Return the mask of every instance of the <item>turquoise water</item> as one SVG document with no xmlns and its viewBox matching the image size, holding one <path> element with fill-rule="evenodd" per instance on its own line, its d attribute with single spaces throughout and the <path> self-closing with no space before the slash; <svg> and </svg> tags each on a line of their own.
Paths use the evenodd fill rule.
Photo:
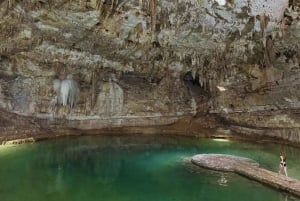
<svg viewBox="0 0 300 201">
<path fill-rule="evenodd" d="M 232 173 L 224 173 L 198 168 L 186 162 L 186 158 L 201 153 L 222 153 L 248 157 L 258 161 L 261 165 L 270 170 L 277 171 L 279 162 L 279 153 L 286 150 L 289 176 L 300 179 L 300 149 L 270 144 L 253 144 L 244 142 L 226 141 L 217 141 L 210 139 L 204 139 L 181 137 L 143 136 L 94 136 L 91 137 L 66 138 L 12 147 L 0 147 L 0 201 L 7 201 L 203 201 L 235 201 L 239 200 L 248 201 L 299 201 L 299 199 L 285 193 Z"/>
</svg>

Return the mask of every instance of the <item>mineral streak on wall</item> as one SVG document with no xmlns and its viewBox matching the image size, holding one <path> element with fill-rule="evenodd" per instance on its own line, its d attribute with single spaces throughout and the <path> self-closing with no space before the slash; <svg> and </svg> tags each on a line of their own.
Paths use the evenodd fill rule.
<svg viewBox="0 0 300 201">
<path fill-rule="evenodd" d="M 69 123 L 63 124 L 69 128 L 82 126 L 88 129 L 99 128 L 99 121 L 108 121 L 102 125 L 113 126 L 126 126 L 131 119 L 138 119 L 154 118 L 158 121 L 145 121 L 143 125 L 156 125 L 173 123 L 182 118 L 195 116 L 194 120 L 205 115 L 216 117 L 215 126 L 226 124 L 232 131 L 251 136 L 289 136 L 288 141 L 298 141 L 299 118 L 297 112 L 300 105 L 299 78 L 299 39 L 300 35 L 299 10 L 299 3 L 295 1 L 281 0 L 246 0 L 234 1 L 196 0 L 180 1 L 166 0 L 156 1 L 134 0 L 102 1 L 98 0 L 86 1 L 74 1 L 56 0 L 42 1 L 33 0 L 29 1 L 0 1 L 0 106 L 3 111 L 14 113 L 50 123 L 52 129 L 63 119 Z M 171 121 L 159 121 L 162 117 L 177 117 Z M 91 120 L 95 123 L 81 123 Z M 50 128 L 46 123 L 43 128 Z M 82 122 L 76 125 L 75 121 Z"/>
</svg>

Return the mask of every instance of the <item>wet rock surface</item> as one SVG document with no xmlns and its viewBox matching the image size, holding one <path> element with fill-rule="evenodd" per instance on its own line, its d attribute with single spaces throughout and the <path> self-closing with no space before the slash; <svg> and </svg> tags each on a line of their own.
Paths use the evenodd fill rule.
<svg viewBox="0 0 300 201">
<path fill-rule="evenodd" d="M 243 164 L 248 165 L 255 168 L 259 167 L 259 164 L 253 160 L 247 158 L 229 155 L 219 154 L 201 154 L 193 157 L 192 158 L 192 162 L 198 165 L 212 169 L 219 170 L 234 172 L 238 169 L 239 169 L 239 164 Z"/>
<path fill-rule="evenodd" d="M 291 193 L 299 197 L 300 197 L 300 181 L 295 179 L 284 176 L 279 174 L 259 167 L 259 164 L 253 160 L 247 158 L 229 155 L 217 154 L 200 154 L 192 157 L 191 162 L 196 165 L 202 167 L 220 171 L 228 171 L 236 173 L 249 178 L 271 186 L 277 189 L 283 190 Z"/>
</svg>

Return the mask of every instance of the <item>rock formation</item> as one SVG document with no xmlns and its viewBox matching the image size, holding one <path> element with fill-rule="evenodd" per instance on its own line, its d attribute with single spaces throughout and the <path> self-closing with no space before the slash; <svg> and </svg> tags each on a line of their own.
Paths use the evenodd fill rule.
<svg viewBox="0 0 300 201">
<path fill-rule="evenodd" d="M 32 120 L 38 125 L 50 132 L 65 129 L 93 130 L 94 129 L 134 126 L 165 126 L 157 132 L 165 132 L 169 128 L 171 133 L 176 127 L 179 133 L 198 135 L 202 128 L 228 128 L 224 135 L 240 134 L 252 137 L 274 137 L 300 144 L 298 109 L 300 105 L 299 96 L 299 50 L 300 24 L 299 17 L 300 5 L 297 1 L 281 0 L 242 0 L 238 1 L 220 0 L 160 0 L 92 0 L 88 1 L 78 0 L 71 1 L 63 0 L 1 0 L 0 8 L 0 106 L 3 113 L 15 113 Z M 3 131 L 9 123 L 0 126 Z M 186 121 L 183 127 L 177 126 Z M 170 124 L 175 125 L 171 130 Z"/>
<path fill-rule="evenodd" d="M 260 167 L 258 163 L 251 159 L 237 156 L 220 154 L 199 154 L 192 157 L 191 162 L 196 165 L 202 167 L 214 170 L 223 171 L 233 172 L 246 177 L 252 179 L 281 190 L 286 191 L 298 197 L 300 196 L 300 181 L 271 171 Z"/>
</svg>

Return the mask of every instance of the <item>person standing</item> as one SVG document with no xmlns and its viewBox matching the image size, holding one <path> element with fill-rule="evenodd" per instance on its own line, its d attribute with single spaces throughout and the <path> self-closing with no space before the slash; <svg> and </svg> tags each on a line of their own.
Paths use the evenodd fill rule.
<svg viewBox="0 0 300 201">
<path fill-rule="evenodd" d="M 280 159 L 279 172 L 277 173 L 281 174 L 282 170 L 284 170 L 285 176 L 288 176 L 287 171 L 286 156 L 286 154 L 282 152 L 280 155 Z"/>
</svg>

